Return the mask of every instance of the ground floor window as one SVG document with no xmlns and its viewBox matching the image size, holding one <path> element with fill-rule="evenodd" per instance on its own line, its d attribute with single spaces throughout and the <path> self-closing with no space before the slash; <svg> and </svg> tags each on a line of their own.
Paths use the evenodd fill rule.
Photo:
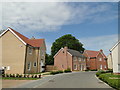
<svg viewBox="0 0 120 90">
<path fill-rule="evenodd" d="M 35 63 L 34 61 L 34 67 L 38 66 L 37 65 L 36 61 Z"/>
<path fill-rule="evenodd" d="M 118 64 L 118 72 L 120 72 L 120 64 Z"/>
<path fill-rule="evenodd" d="M 77 65 L 75 63 L 74 68 L 74 70 L 77 70 Z"/>
<path fill-rule="evenodd" d="M 29 61 L 27 69 L 30 70 L 31 66 L 31 63 Z"/>
<path fill-rule="evenodd" d="M 102 69 L 102 65 L 100 65 L 100 69 Z"/>
</svg>

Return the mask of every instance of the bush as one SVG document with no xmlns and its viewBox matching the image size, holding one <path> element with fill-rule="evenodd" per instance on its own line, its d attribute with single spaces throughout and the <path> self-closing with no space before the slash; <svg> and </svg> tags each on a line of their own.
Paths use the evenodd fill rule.
<svg viewBox="0 0 120 90">
<path fill-rule="evenodd" d="M 60 73 L 57 71 L 51 71 L 50 74 L 54 75 Z"/>
<path fill-rule="evenodd" d="M 71 69 L 69 68 L 63 71 L 66 73 L 71 72 Z"/>
<path fill-rule="evenodd" d="M 60 70 L 56 72 L 60 73 L 64 73 L 63 72 L 62 70 Z"/>
<path fill-rule="evenodd" d="M 35 75 L 34 78 L 37 78 L 37 75 Z"/>
<path fill-rule="evenodd" d="M 5 74 L 2 74 L 2 77 L 5 77 Z"/>
<path fill-rule="evenodd" d="M 93 70 L 89 70 L 92 71 L 97 71 L 97 69 L 91 69 Z"/>
<path fill-rule="evenodd" d="M 16 74 L 16 77 L 19 77 L 19 74 Z"/>
</svg>

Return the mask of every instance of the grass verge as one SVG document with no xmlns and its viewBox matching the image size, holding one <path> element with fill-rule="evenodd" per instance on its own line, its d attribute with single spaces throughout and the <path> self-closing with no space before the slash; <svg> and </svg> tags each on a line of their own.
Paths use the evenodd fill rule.
<svg viewBox="0 0 120 90">
<path fill-rule="evenodd" d="M 97 77 L 98 75 L 98 78 L 106 83 L 110 86 L 118 90 L 120 90 L 120 75 L 115 75 L 112 73 L 100 73 L 99 71 L 99 76 L 97 72 L 96 75 Z"/>
</svg>

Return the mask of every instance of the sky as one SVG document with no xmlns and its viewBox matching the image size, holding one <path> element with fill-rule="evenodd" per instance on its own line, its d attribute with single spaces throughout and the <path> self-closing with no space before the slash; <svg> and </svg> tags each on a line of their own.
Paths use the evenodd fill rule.
<svg viewBox="0 0 120 90">
<path fill-rule="evenodd" d="M 47 51 L 48 54 L 50 54 L 52 44 L 55 40 L 63 35 L 67 34 L 71 34 L 77 38 L 83 44 L 85 49 L 90 50 L 94 50 L 99 51 L 97 50 L 103 49 L 104 52 L 107 56 L 110 52 L 109 51 L 116 42 L 117 42 L 118 38 L 118 3 L 116 2 L 66 2 L 13 2 L 2 2 L 4 3 L 0 3 L 2 7 L 2 9 L 0 9 L 0 12 L 2 12 L 2 18 L 1 23 L 2 27 L 0 27 L 1 31 L 3 29 L 7 29 L 7 27 L 10 27 L 14 29 L 24 35 L 30 38 L 33 36 L 36 38 L 44 38 L 46 43 Z"/>
</svg>

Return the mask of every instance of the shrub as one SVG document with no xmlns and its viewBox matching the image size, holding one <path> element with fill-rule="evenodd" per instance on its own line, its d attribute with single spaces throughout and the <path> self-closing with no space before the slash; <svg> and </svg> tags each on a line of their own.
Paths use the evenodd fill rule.
<svg viewBox="0 0 120 90">
<path fill-rule="evenodd" d="M 37 78 L 37 75 L 35 75 L 34 78 Z"/>
<path fill-rule="evenodd" d="M 64 73 L 63 72 L 62 70 L 60 70 L 56 72 L 60 73 Z"/>
<path fill-rule="evenodd" d="M 66 73 L 71 72 L 71 69 L 69 68 L 63 71 Z"/>
<path fill-rule="evenodd" d="M 27 78 L 29 78 L 29 75 L 27 75 Z"/>
<path fill-rule="evenodd" d="M 41 74 L 37 76 L 39 76 L 39 78 L 41 78 Z"/>
<path fill-rule="evenodd" d="M 2 74 L 2 77 L 5 77 L 5 74 Z"/>
<path fill-rule="evenodd" d="M 12 77 L 15 77 L 15 74 L 13 74 Z"/>
<path fill-rule="evenodd" d="M 51 71 L 50 74 L 54 75 L 60 73 L 57 71 Z"/>
<path fill-rule="evenodd" d="M 90 71 L 97 71 L 97 69 L 93 69 Z"/>
<path fill-rule="evenodd" d="M 22 76 L 23 75 L 19 75 L 20 79 Z"/>
<path fill-rule="evenodd" d="M 26 74 L 25 73 L 23 77 L 26 78 Z"/>
<path fill-rule="evenodd" d="M 34 75 L 30 76 L 33 78 L 34 78 Z"/>
<path fill-rule="evenodd" d="M 16 77 L 19 77 L 19 74 L 16 74 Z"/>
<path fill-rule="evenodd" d="M 6 77 L 10 77 L 9 74 L 6 74 Z"/>
</svg>

